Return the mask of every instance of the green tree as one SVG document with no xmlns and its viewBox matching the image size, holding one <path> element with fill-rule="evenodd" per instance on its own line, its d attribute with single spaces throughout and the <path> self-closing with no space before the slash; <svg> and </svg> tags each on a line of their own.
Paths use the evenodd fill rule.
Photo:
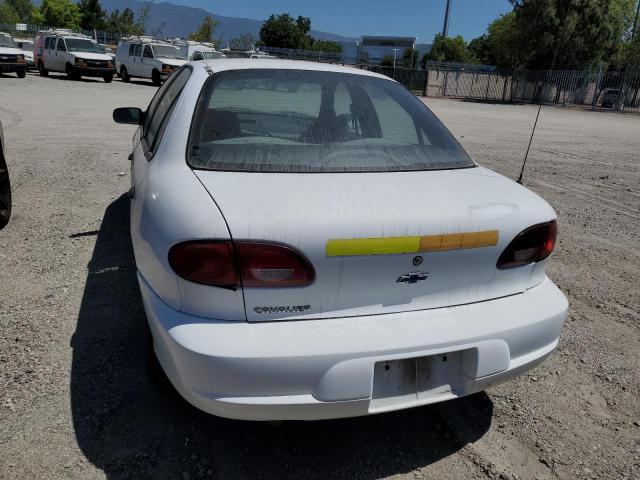
<svg viewBox="0 0 640 480">
<path fill-rule="evenodd" d="M 486 59 L 489 64 L 493 64 L 504 69 L 513 69 L 521 67 L 526 63 L 522 51 L 519 46 L 519 35 L 516 22 L 516 15 L 513 11 L 509 13 L 501 16 L 490 24 L 488 28 L 487 39 L 490 51 L 490 56 Z"/>
<path fill-rule="evenodd" d="M 211 15 L 206 15 L 197 30 L 189 35 L 189 39 L 194 41 L 205 42 L 213 43 L 215 30 L 219 22 Z"/>
<path fill-rule="evenodd" d="M 338 43 L 334 41 L 324 40 L 315 40 L 312 46 L 312 50 L 324 52 L 329 53 L 342 54 L 342 46 Z"/>
<path fill-rule="evenodd" d="M 69 0 L 42 0 L 40 7 L 40 12 L 45 25 L 53 27 L 77 29 L 80 28 L 81 13 L 77 5 Z"/>
<path fill-rule="evenodd" d="M 18 17 L 20 22 L 25 23 L 29 23 L 32 21 L 32 17 L 34 6 L 31 0 L 6 0 L 6 4 L 10 6 L 16 13 Z"/>
<path fill-rule="evenodd" d="M 423 58 L 427 60 L 434 61 L 464 63 L 470 61 L 470 56 L 467 44 L 463 37 L 459 35 L 455 37 L 443 37 L 439 32 L 435 37 L 431 51 L 425 54 Z"/>
<path fill-rule="evenodd" d="M 307 50 L 311 49 L 314 43 L 314 39 L 310 35 L 309 33 L 311 29 L 311 21 L 309 17 L 298 16 L 295 23 L 296 26 L 298 49 L 303 49 Z"/>
<path fill-rule="evenodd" d="M 634 38 L 624 42 L 616 59 L 616 67 L 621 69 L 628 68 L 636 68 L 640 67 L 640 33 L 637 32 Z"/>
<path fill-rule="evenodd" d="M 309 18 L 300 16 L 296 20 L 287 13 L 276 15 L 271 15 L 263 24 L 260 30 L 260 38 L 265 45 L 269 47 L 273 47 L 297 49 L 310 49 L 314 43 L 313 39 L 309 34 L 311 27 L 311 22 Z"/>
<path fill-rule="evenodd" d="M 20 23 L 20 18 L 17 12 L 13 8 L 13 7 L 8 4 L 4 2 L 0 1 L 0 22 L 5 23 Z"/>
<path fill-rule="evenodd" d="M 484 34 L 479 37 L 473 39 L 469 42 L 468 47 L 469 54 L 473 61 L 486 65 L 495 65 L 496 63 L 492 53 L 488 34 Z"/>
<path fill-rule="evenodd" d="M 139 25 L 135 21 L 134 12 L 129 8 L 125 8 L 121 13 L 120 10 L 116 9 L 112 11 L 106 21 L 106 30 L 126 36 L 131 35 L 139 35 L 145 33 L 140 31 Z"/>
<path fill-rule="evenodd" d="M 411 48 L 406 48 L 403 53 L 401 66 L 404 68 L 413 69 L 417 68 L 418 63 L 419 59 L 419 54 L 418 50 Z"/>
<path fill-rule="evenodd" d="M 395 56 L 387 54 L 389 55 L 384 55 L 381 61 L 380 65 L 384 67 L 393 67 L 394 65 L 394 57 Z"/>
<path fill-rule="evenodd" d="M 621 48 L 625 32 L 633 15 L 634 0 L 510 0 L 514 7 L 517 34 L 516 43 L 522 62 L 529 68 L 547 69 L 553 66 L 557 68 L 581 68 L 597 65 L 603 61 L 607 61 Z"/>
<path fill-rule="evenodd" d="M 371 59 L 369 53 L 365 50 L 361 50 L 359 54 L 358 55 L 357 63 L 361 64 L 370 65 L 371 63 Z"/>
<path fill-rule="evenodd" d="M 103 10 L 99 0 L 80 0 L 78 5 L 81 15 L 80 25 L 84 29 L 89 30 L 96 29 L 101 30 L 105 28 L 105 22 L 106 12 Z"/>
</svg>

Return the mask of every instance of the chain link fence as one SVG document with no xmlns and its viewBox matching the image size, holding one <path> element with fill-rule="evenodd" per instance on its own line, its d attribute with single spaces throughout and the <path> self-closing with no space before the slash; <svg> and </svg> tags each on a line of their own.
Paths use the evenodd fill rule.
<svg viewBox="0 0 640 480">
<path fill-rule="evenodd" d="M 0 23 L 0 31 L 3 32 L 8 33 L 17 38 L 34 38 L 40 31 L 52 28 L 44 25 L 30 24 Z M 69 29 L 75 33 L 79 33 L 95 39 L 102 44 L 108 44 L 115 45 L 119 42 L 121 35 L 115 32 L 111 32 L 99 30 L 95 30 Z"/>
<path fill-rule="evenodd" d="M 262 49 L 279 58 L 302 60 L 350 65 L 380 73 L 395 79 L 417 94 L 422 96 L 443 97 L 492 102 L 539 103 L 550 105 L 579 106 L 597 109 L 640 113 L 640 68 L 617 71 L 595 70 L 562 70 L 546 71 L 522 70 L 504 71 L 492 66 L 480 65 L 430 62 L 425 70 L 376 65 L 360 62 L 355 58 L 343 54 L 267 47 Z"/>
<path fill-rule="evenodd" d="M 495 69 L 461 68 L 431 64 L 426 70 L 422 70 L 363 65 L 358 67 L 378 72 L 393 78 L 418 94 L 425 96 L 455 98 L 482 101 L 528 103 L 541 103 L 549 105 L 578 106 L 610 110 L 640 113 L 640 69 L 630 69 L 622 71 L 585 70 L 531 71 L 516 71 L 506 72 Z"/>
</svg>

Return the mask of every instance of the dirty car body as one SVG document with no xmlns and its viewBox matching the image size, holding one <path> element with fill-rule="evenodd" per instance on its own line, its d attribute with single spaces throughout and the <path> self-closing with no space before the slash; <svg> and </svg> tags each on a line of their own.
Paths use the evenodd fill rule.
<svg viewBox="0 0 640 480">
<path fill-rule="evenodd" d="M 556 214 L 544 200 L 520 185 L 474 163 L 440 121 L 416 97 L 388 77 L 345 67 L 279 60 L 221 59 L 184 65 L 159 90 L 145 113 L 132 109 L 113 112 L 117 121 L 141 124 L 133 139 L 131 231 L 141 291 L 157 357 L 172 384 L 190 403 L 207 412 L 224 417 L 254 420 L 308 420 L 366 415 L 443 401 L 481 391 L 524 373 L 545 359 L 555 349 L 569 304 L 544 271 L 555 242 Z"/>
</svg>

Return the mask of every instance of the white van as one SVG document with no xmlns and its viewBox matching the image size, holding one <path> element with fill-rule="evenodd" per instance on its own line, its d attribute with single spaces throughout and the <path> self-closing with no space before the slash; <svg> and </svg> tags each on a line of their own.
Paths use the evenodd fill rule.
<svg viewBox="0 0 640 480">
<path fill-rule="evenodd" d="M 27 64 L 27 69 L 34 69 L 35 67 L 33 52 L 34 43 L 33 40 L 23 39 L 14 38 L 14 40 L 20 49 L 21 49 Z"/>
<path fill-rule="evenodd" d="M 190 61 L 205 60 L 219 58 L 224 58 L 227 56 L 216 50 L 214 44 L 203 42 L 188 41 L 177 39 L 172 42 L 172 44 L 180 49 L 183 55 Z"/>
<path fill-rule="evenodd" d="M 187 57 L 180 49 L 168 42 L 156 40 L 149 37 L 130 37 L 122 40 L 118 45 L 116 56 L 116 67 L 119 75 L 124 82 L 128 82 L 133 78 L 145 78 L 152 79 L 155 85 L 159 85 L 171 75 L 174 71 L 187 62 Z"/>
<path fill-rule="evenodd" d="M 26 75 L 27 65 L 24 54 L 10 35 L 6 33 L 0 32 L 0 73 L 7 72 L 15 72 L 19 78 L 24 78 Z"/>
<path fill-rule="evenodd" d="M 73 33 L 65 29 L 39 31 L 34 44 L 34 60 L 41 76 L 46 76 L 51 72 L 62 72 L 72 79 L 78 79 L 83 76 L 90 77 L 102 77 L 106 83 L 110 83 L 116 71 L 111 57 L 105 54 L 103 48 L 95 41 L 87 36 Z"/>
</svg>

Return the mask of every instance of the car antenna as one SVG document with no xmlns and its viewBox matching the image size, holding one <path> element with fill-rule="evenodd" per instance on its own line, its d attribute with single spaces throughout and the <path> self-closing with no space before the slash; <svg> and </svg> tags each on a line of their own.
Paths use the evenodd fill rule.
<svg viewBox="0 0 640 480">
<path fill-rule="evenodd" d="M 525 167 L 528 157 L 532 142 L 535 132 L 538 121 L 541 111 L 542 104 L 541 102 L 542 92 L 540 92 L 540 101 L 538 110 L 530 138 L 523 162 L 519 176 L 516 183 L 523 184 L 523 175 Z"/>
<path fill-rule="evenodd" d="M 561 38 L 557 38 L 556 45 L 550 67 L 545 76 L 544 88 L 540 91 L 538 100 L 539 106 L 538 110 L 531 134 L 528 146 L 525 155 L 519 176 L 516 183 L 523 184 L 523 174 L 530 150 L 541 111 L 543 95 L 545 92 L 549 72 L 552 72 L 555 66 L 557 56 Z M 573 0 L 570 0 L 565 18 L 564 24 L 566 29 L 567 20 L 572 9 L 573 5 Z M 563 28 L 562 34 L 565 33 Z"/>
</svg>

